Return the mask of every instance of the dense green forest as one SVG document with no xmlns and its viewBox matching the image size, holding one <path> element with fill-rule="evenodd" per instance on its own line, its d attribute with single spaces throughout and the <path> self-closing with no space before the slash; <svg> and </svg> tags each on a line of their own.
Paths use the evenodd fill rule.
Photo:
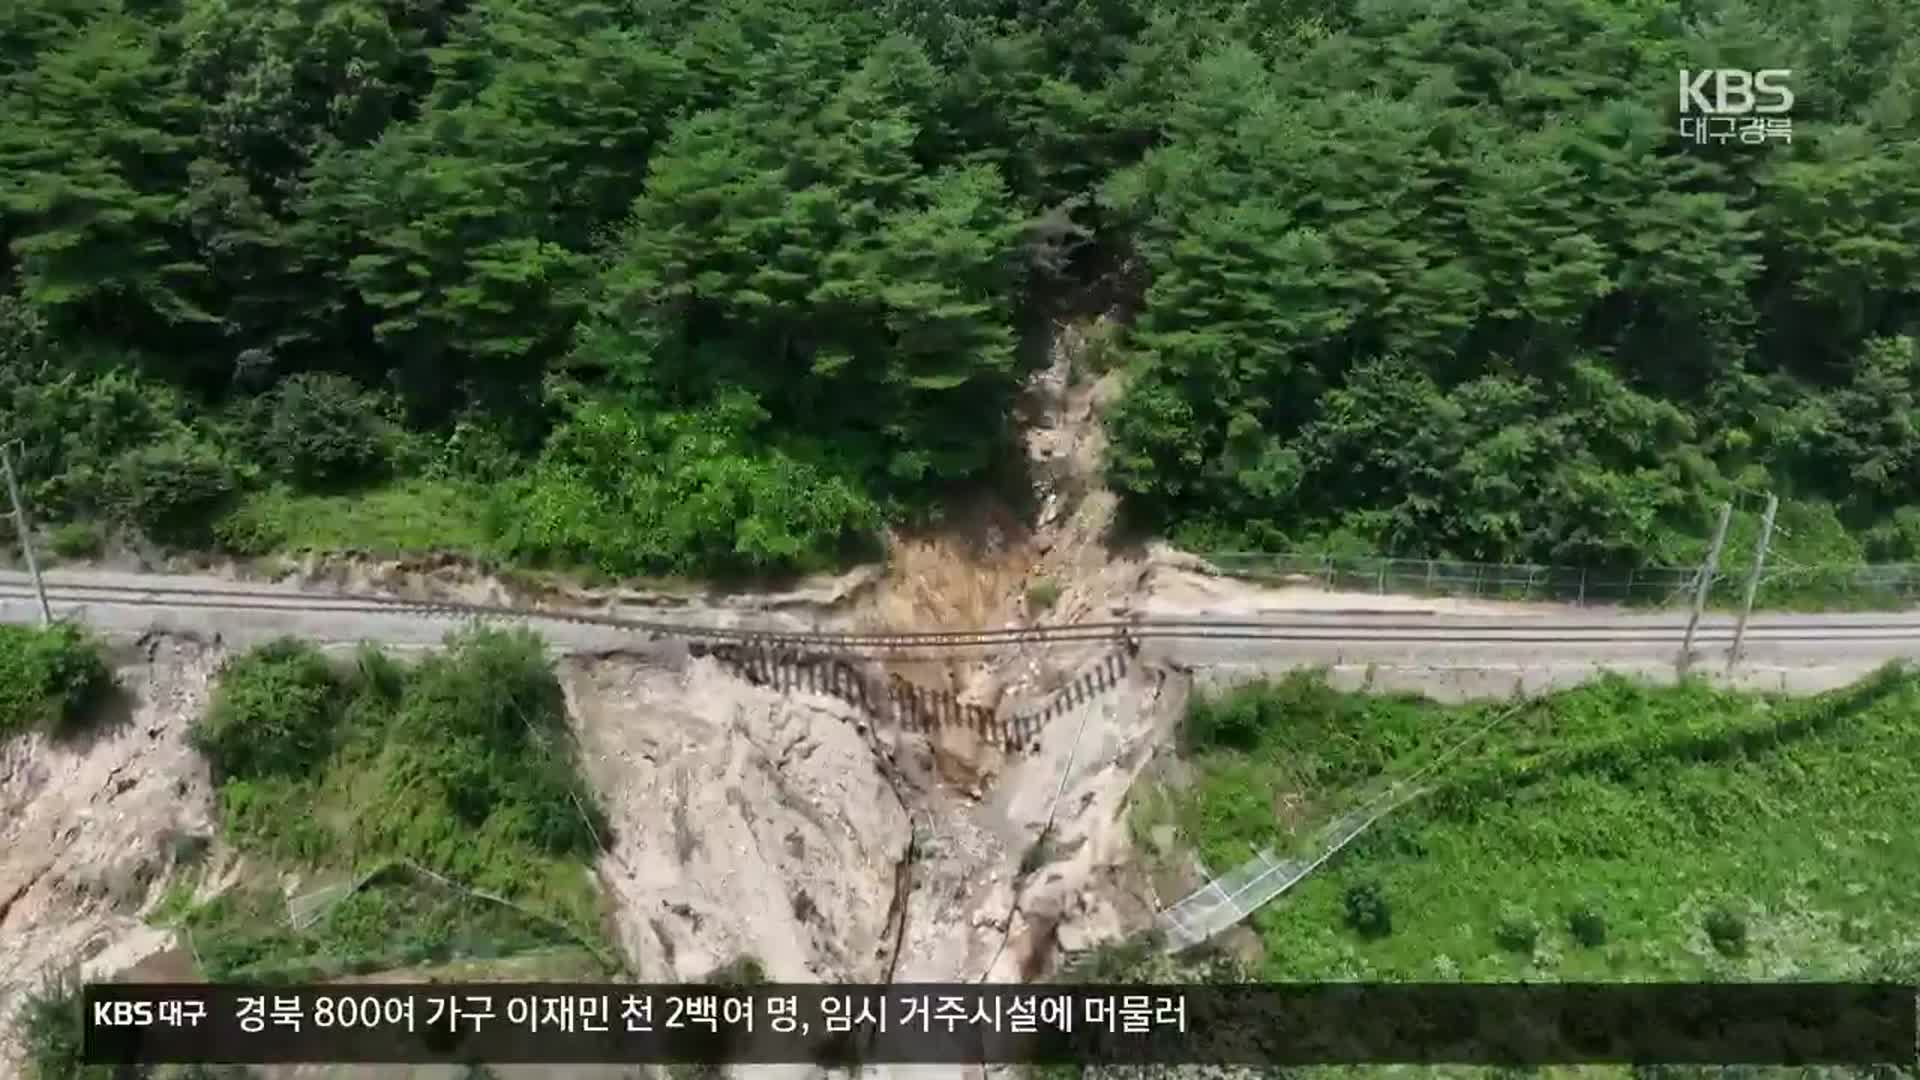
<svg viewBox="0 0 1920 1080">
<path fill-rule="evenodd" d="M 1787 494 L 1792 532 L 1829 537 L 1845 557 L 1910 558 L 1920 543 L 1920 355 L 1913 336 L 1920 260 L 1920 7 L 1909 0 L 1046 0 L 1015 6 L 976 0 L 22 0 L 0 10 L 0 437 L 17 440 L 33 505 L 51 521 L 135 530 L 164 544 L 260 552 L 297 545 L 432 547 L 626 573 L 737 574 L 815 567 L 862 550 L 884 525 L 934 515 L 950 493 L 1011 476 L 1012 400 L 1050 322 L 1119 305 L 1127 391 L 1110 413 L 1111 475 L 1138 526 L 1208 545 L 1342 544 L 1395 553 L 1643 565 L 1686 555 L 1716 500 L 1769 487 Z M 1680 68 L 1791 68 L 1792 143 L 1693 145 L 1676 131 Z"/>
</svg>

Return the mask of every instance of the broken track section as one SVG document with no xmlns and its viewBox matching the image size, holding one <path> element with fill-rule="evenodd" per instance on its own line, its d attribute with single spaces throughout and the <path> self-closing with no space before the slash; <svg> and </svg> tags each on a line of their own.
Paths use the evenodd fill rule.
<svg viewBox="0 0 1920 1080">
<path fill-rule="evenodd" d="M 896 672 L 883 672 L 845 656 L 766 646 L 692 646 L 692 656 L 712 656 L 745 681 L 783 693 L 806 692 L 834 697 L 854 707 L 874 723 L 907 731 L 927 733 L 963 729 L 1012 754 L 1031 750 L 1047 721 L 1111 688 L 1126 676 L 1135 648 L 1118 648 L 1082 671 L 1036 707 L 1000 715 L 994 709 L 964 701 L 956 691 L 919 685 Z"/>
</svg>

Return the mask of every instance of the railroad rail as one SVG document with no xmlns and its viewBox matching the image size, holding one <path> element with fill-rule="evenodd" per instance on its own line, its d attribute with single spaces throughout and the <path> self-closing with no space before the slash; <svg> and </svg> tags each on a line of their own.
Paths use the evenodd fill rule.
<svg viewBox="0 0 1920 1080">
<path fill-rule="evenodd" d="M 890 653 L 1096 642 L 1137 643 L 1148 640 L 1201 640 L 1471 644 L 1681 643 L 1685 633 L 1684 619 L 1672 616 L 1609 616 L 1581 619 L 1552 616 L 1464 616 L 1355 610 L 1290 613 L 1263 618 L 1215 617 L 1149 617 L 976 630 L 884 632 L 725 626 L 579 610 L 259 588 L 47 583 L 48 599 L 58 606 L 113 605 L 157 608 L 505 620 L 535 620 L 588 625 L 692 642 Z M 1748 641 L 1920 642 L 1920 615 L 1754 617 L 1746 631 Z M 1731 638 L 1732 625 L 1708 620 L 1695 633 L 1695 643 L 1715 643 Z M 30 584 L 0 580 L 0 599 L 32 599 Z"/>
</svg>

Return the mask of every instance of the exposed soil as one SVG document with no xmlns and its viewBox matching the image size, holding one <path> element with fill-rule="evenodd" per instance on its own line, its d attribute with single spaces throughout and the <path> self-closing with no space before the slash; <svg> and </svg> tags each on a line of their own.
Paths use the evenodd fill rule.
<svg viewBox="0 0 1920 1080">
<path fill-rule="evenodd" d="M 186 743 L 187 722 L 201 711 L 216 656 L 193 642 L 157 638 L 127 649 L 115 665 L 123 692 L 100 728 L 79 740 L 62 742 L 31 734 L 0 745 L 0 1018 L 9 1017 L 25 991 L 47 973 L 76 966 L 89 978 L 120 972 L 171 946 L 171 934 L 146 926 L 139 913 L 160 895 L 159 885 L 185 860 L 210 857 L 199 845 L 213 834 L 209 781 L 204 763 Z"/>
<path fill-rule="evenodd" d="M 1038 978 L 1069 953 L 1146 925 L 1161 902 L 1125 823 L 1125 799 L 1137 776 L 1163 754 L 1188 688 L 1184 677 L 1135 661 L 1109 686 L 1054 712 L 1031 752 L 1016 755 L 960 728 L 927 735 L 888 729 L 837 697 L 759 687 L 682 648 L 563 659 L 559 670 L 591 780 L 608 806 L 614 835 L 598 870 L 613 904 L 617 944 L 641 979 L 689 980 L 749 954 L 775 979 L 943 981 Z M 490 576 L 452 560 L 371 561 L 347 558 L 208 567 L 219 576 L 426 597 L 608 609 L 665 609 L 744 621 L 764 612 L 820 628 L 957 629 L 1165 614 L 1352 607 L 1495 611 L 1503 607 L 1254 587 L 1217 576 L 1199 561 L 1162 548 L 1114 549 L 1115 498 L 1099 485 L 1100 409 L 1117 394 L 1118 378 L 1077 375 L 1078 329 L 1063 327 L 1022 405 L 1035 515 L 1028 521 L 997 502 L 975 502 L 938 533 L 894 537 L 889 562 L 770 593 L 723 595 L 689 589 L 600 588 Z M 207 774 L 184 734 L 203 707 L 222 649 L 182 638 L 148 636 L 119 660 L 127 695 L 118 718 L 80 744 L 25 738 L 0 747 L 0 1044 L 13 1004 L 44 971 L 78 963 L 89 977 L 185 978 L 193 967 L 172 934 L 143 922 L 184 857 L 215 830 Z M 1067 648 L 1012 647 L 960 660 L 895 664 L 886 672 L 1000 711 L 1027 710 L 1112 653 L 1108 642 Z M 203 857 L 224 868 L 228 859 L 217 843 Z M 581 1070 L 578 1075 L 627 1075 L 631 1070 Z"/>
</svg>

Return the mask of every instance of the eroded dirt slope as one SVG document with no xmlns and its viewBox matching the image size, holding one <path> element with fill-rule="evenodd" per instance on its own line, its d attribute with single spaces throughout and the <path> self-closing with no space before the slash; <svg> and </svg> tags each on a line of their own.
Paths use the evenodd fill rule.
<svg viewBox="0 0 1920 1080">
<path fill-rule="evenodd" d="M 187 724 L 203 707 L 216 652 L 184 639 L 155 638 L 124 648 L 114 667 L 122 689 L 99 728 L 76 741 L 55 741 L 36 734 L 0 744 L 0 1022 L 11 1015 L 25 990 L 48 972 L 78 965 L 88 977 L 112 975 L 168 948 L 171 934 L 146 926 L 139 913 L 157 897 L 157 886 L 183 860 L 197 858 L 212 833 L 210 786 L 206 766 L 186 742 Z"/>
<path fill-rule="evenodd" d="M 631 656 L 567 660 L 560 670 L 579 735 L 586 772 L 609 812 L 614 832 L 600 878 L 615 899 L 620 945 L 638 977 L 656 981 L 696 979 L 741 956 L 754 956 L 774 979 L 793 981 L 878 980 L 887 967 L 886 935 L 896 868 L 911 835 L 906 809 L 875 765 L 852 708 L 832 698 L 786 696 L 752 686 L 708 660 L 683 656 L 679 664 Z"/>
</svg>

